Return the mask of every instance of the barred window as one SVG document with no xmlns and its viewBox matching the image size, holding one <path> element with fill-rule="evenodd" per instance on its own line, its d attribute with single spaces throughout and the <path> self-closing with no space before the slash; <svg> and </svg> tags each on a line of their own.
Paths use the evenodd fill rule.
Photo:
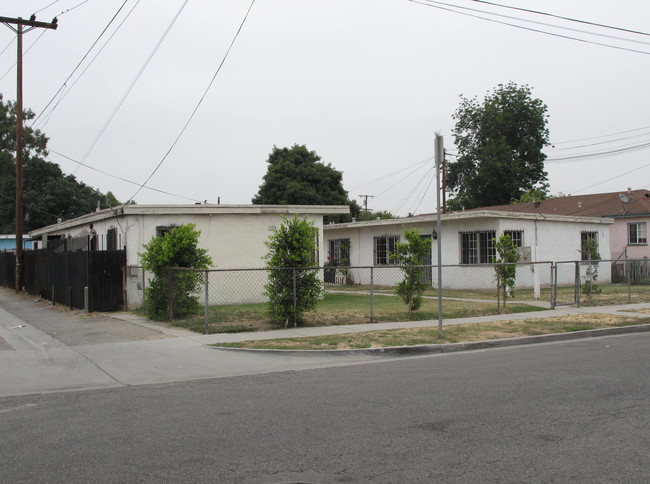
<svg viewBox="0 0 650 484">
<path fill-rule="evenodd" d="M 329 245 L 328 260 L 338 263 L 340 265 L 349 265 L 350 261 L 350 239 L 334 239 L 329 241 Z"/>
<path fill-rule="evenodd" d="M 485 264 L 492 263 L 493 259 L 496 255 L 494 240 L 496 231 L 477 231 L 475 232 L 466 232 L 460 234 L 461 250 L 461 264 Z"/>
<path fill-rule="evenodd" d="M 399 240 L 399 236 L 382 236 L 374 238 L 374 253 L 375 265 L 392 265 L 397 263 L 395 261 L 391 260 L 390 255 L 396 252 L 396 245 Z"/>
<path fill-rule="evenodd" d="M 519 230 L 505 230 L 503 234 L 505 235 L 509 235 L 515 247 L 522 247 L 523 245 L 523 231 Z"/>
</svg>

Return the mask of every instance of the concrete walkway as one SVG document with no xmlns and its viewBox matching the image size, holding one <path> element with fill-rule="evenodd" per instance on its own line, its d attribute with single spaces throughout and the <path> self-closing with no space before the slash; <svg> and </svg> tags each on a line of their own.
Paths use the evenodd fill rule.
<svg viewBox="0 0 650 484">
<path fill-rule="evenodd" d="M 37 393 L 132 386 L 297 370 L 364 363 L 378 359 L 362 352 L 343 352 L 337 357 L 317 352 L 309 352 L 276 354 L 220 350 L 206 345 L 214 343 L 347 333 L 386 329 L 437 326 L 437 321 L 402 322 L 287 329 L 252 333 L 202 335 L 163 324 L 155 323 L 129 313 L 106 313 L 86 315 L 81 312 L 53 306 L 48 302 L 0 287 L 0 397 Z M 446 320 L 445 325 L 487 321 L 540 318 L 573 314 L 603 313 L 644 317 L 643 313 L 629 312 L 634 309 L 650 309 L 650 303 L 620 306 L 587 308 L 565 308 L 531 313 Z"/>
</svg>

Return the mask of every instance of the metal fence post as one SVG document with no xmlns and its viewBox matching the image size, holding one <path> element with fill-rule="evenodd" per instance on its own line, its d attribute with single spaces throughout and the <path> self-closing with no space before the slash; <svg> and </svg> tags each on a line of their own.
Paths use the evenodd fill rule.
<svg viewBox="0 0 650 484">
<path fill-rule="evenodd" d="M 171 268 L 167 268 L 168 276 L 168 301 L 169 317 L 169 321 L 172 322 L 173 320 L 173 302 L 172 279 L 172 272 Z"/>
<path fill-rule="evenodd" d="M 205 318 L 204 333 L 209 335 L 209 296 L 208 283 L 209 277 L 208 270 L 205 270 L 204 275 L 204 292 Z"/>
<path fill-rule="evenodd" d="M 632 302 L 631 301 L 631 277 L 629 264 L 627 250 L 627 246 L 625 249 L 625 271 L 627 276 L 628 294 L 628 303 Z"/>
<path fill-rule="evenodd" d="M 373 267 L 371 267 L 370 270 L 370 323 L 374 322 L 374 276 Z"/>
<path fill-rule="evenodd" d="M 575 261 L 575 301 L 577 305 L 578 309 L 579 308 L 581 304 L 580 291 L 581 293 L 580 280 L 580 263 L 579 261 Z"/>
<path fill-rule="evenodd" d="M 294 327 L 297 327 L 297 286 L 296 275 L 296 271 L 295 266 L 292 270 L 293 276 L 293 299 L 294 315 L 293 313 L 294 319 Z"/>
<path fill-rule="evenodd" d="M 89 290 L 88 286 L 85 286 L 84 289 L 84 312 L 85 314 L 89 314 Z"/>
</svg>

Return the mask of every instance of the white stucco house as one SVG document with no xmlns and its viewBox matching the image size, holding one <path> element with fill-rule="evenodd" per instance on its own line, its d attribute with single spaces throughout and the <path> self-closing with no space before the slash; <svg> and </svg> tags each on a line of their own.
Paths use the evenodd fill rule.
<svg viewBox="0 0 650 484">
<path fill-rule="evenodd" d="M 146 284 L 139 269 L 140 259 L 139 254 L 150 240 L 181 224 L 194 223 L 201 233 L 199 241 L 200 247 L 207 249 L 215 267 L 222 269 L 243 268 L 259 268 L 265 266 L 262 259 L 268 250 L 265 244 L 270 234 L 282 223 L 283 217 L 291 218 L 297 216 L 312 221 L 317 230 L 316 243 L 318 248 L 323 247 L 323 215 L 349 214 L 349 206 L 257 205 L 219 205 L 198 204 L 194 205 L 129 205 L 114 209 L 104 209 L 73 219 L 32 231 L 29 236 L 38 241 L 38 248 L 45 248 L 64 239 L 82 241 L 81 250 L 100 250 L 125 249 L 127 265 L 125 287 L 128 306 L 134 307 L 142 303 L 143 297 L 142 285 Z M 263 280 L 258 285 L 251 299 L 259 299 Z M 323 264 L 325 256 L 320 249 L 318 255 L 319 264 Z M 228 282 L 222 279 L 221 286 L 228 287 Z M 83 245 L 84 238 L 90 242 Z"/>
<path fill-rule="evenodd" d="M 494 271 L 489 265 L 495 255 L 494 239 L 508 233 L 519 248 L 522 262 L 531 263 L 545 262 L 549 264 L 518 268 L 518 282 L 530 286 L 549 283 L 551 277 L 550 262 L 572 261 L 581 260 L 581 243 L 586 238 L 595 238 L 603 254 L 610 254 L 610 226 L 614 220 L 594 217 L 566 216 L 477 210 L 442 214 L 441 234 L 437 234 L 437 215 L 433 214 L 402 218 L 325 225 L 324 230 L 325 249 L 329 259 L 339 261 L 343 258 L 352 266 L 395 267 L 389 256 L 389 252 L 394 252 L 396 243 L 404 240 L 404 228 L 419 228 L 422 236 L 432 238 L 431 259 L 424 264 L 438 265 L 438 243 L 441 243 L 441 263 L 445 268 L 443 286 L 462 289 L 483 289 L 487 281 L 492 281 Z M 360 270 L 351 274 L 354 283 L 369 284 L 369 270 Z M 574 282 L 574 272 L 569 270 L 558 274 L 560 284 Z M 401 276 L 398 271 L 392 271 L 392 275 L 384 276 L 384 283 L 397 282 Z M 609 267 L 603 266 L 598 279 L 607 283 L 610 279 Z M 520 276 L 521 270 L 531 273 Z M 435 283 L 437 276 L 432 274 L 431 279 Z"/>
</svg>

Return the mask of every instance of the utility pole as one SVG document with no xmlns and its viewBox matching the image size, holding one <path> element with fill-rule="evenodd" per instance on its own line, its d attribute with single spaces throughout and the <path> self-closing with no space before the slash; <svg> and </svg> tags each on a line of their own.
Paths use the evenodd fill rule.
<svg viewBox="0 0 650 484">
<path fill-rule="evenodd" d="M 444 144 L 443 137 L 436 133 L 434 147 L 436 174 L 436 191 L 437 213 L 437 255 L 438 289 L 438 338 L 442 339 L 443 335 L 442 300 L 442 247 L 441 249 L 442 239 L 441 210 L 440 189 L 441 191 L 441 168 L 444 158 Z"/>
<path fill-rule="evenodd" d="M 364 199 L 364 210 L 367 215 L 368 212 L 368 198 L 374 198 L 374 196 L 372 195 L 359 195 L 360 198 Z"/>
<path fill-rule="evenodd" d="M 20 281 L 22 274 L 23 224 L 23 151 L 24 147 L 23 130 L 23 124 L 22 59 L 23 55 L 22 50 L 22 34 L 37 28 L 41 28 L 56 29 L 58 21 L 55 17 L 51 23 L 39 22 L 36 21 L 35 14 L 29 19 L 0 17 L 0 22 L 3 23 L 17 34 L 17 67 L 16 116 L 16 216 L 15 227 L 16 237 L 15 288 L 16 292 L 20 292 Z M 27 27 L 23 31 L 23 26 Z"/>
</svg>

